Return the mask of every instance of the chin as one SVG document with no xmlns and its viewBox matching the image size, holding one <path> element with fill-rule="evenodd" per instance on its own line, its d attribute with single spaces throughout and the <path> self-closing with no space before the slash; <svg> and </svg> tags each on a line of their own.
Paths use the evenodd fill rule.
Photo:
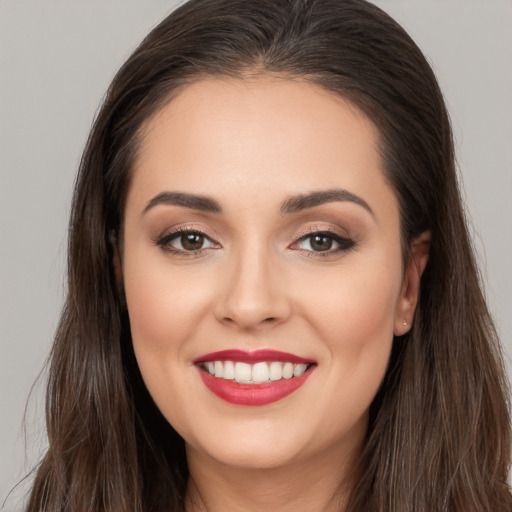
<svg viewBox="0 0 512 512">
<path fill-rule="evenodd" d="M 207 432 L 203 431 L 196 437 L 184 434 L 188 454 L 198 456 L 204 455 L 213 460 L 224 465 L 242 469 L 271 469 L 286 466 L 301 458 L 310 442 L 311 435 L 300 429 L 292 429 L 281 421 L 273 419 L 273 421 L 241 422 L 233 422 L 220 428 L 210 428 Z"/>
</svg>

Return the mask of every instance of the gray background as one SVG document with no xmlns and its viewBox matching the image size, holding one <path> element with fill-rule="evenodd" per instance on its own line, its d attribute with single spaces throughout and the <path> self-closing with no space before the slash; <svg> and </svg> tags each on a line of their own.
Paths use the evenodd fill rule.
<svg viewBox="0 0 512 512">
<path fill-rule="evenodd" d="M 28 471 L 46 445 L 43 428 L 43 396 L 41 380 L 34 387 L 27 411 L 25 433 L 21 427 L 27 398 L 47 356 L 64 294 L 66 229 L 73 179 L 93 116 L 114 73 L 150 28 L 178 3 L 174 1 L 81 0 L 0 0 L 0 479 L 0 504 L 14 484 Z M 431 61 L 441 83 L 452 118 L 458 156 L 476 249 L 479 255 L 486 292 L 504 343 L 510 372 L 512 348 L 512 228 L 512 0 L 380 0 L 376 2 L 403 24 Z M 15 510 L 24 488 L 20 486 L 5 505 L 5 510 Z"/>
</svg>

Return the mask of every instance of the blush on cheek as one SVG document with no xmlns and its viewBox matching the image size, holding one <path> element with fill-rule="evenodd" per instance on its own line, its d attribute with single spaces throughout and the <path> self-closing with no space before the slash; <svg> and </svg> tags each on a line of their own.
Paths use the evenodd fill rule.
<svg viewBox="0 0 512 512">
<path fill-rule="evenodd" d="M 388 327 L 392 330 L 396 300 L 398 293 L 396 284 L 388 281 L 380 282 L 378 278 L 373 280 L 372 284 L 356 278 L 349 282 L 340 281 L 335 291 L 321 295 L 317 294 L 320 299 L 315 301 L 314 310 L 314 317 L 319 326 L 323 325 L 329 331 L 337 330 L 353 339 L 360 339 L 364 341 L 363 333 L 379 332 Z"/>
<path fill-rule="evenodd" d="M 393 339 L 394 313 L 398 286 L 396 282 L 382 278 L 386 274 L 372 275 L 373 287 L 364 279 L 345 280 L 334 292 L 315 304 L 315 329 L 327 343 L 330 349 L 330 356 L 336 365 L 336 371 L 352 391 L 345 396 L 345 401 L 361 400 L 360 404 L 369 406 L 384 376 L 387 367 Z"/>
</svg>

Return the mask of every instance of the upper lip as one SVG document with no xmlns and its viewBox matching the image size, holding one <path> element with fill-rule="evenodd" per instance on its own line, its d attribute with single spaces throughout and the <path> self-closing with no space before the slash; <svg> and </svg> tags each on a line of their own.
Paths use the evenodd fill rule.
<svg viewBox="0 0 512 512">
<path fill-rule="evenodd" d="M 211 361 L 237 361 L 252 364 L 259 362 L 271 362 L 275 361 L 284 362 L 288 362 L 300 364 L 316 364 L 315 360 L 298 356 L 294 354 L 268 349 L 264 349 L 251 351 L 236 349 L 229 349 L 208 353 L 200 356 L 192 360 L 194 364 Z"/>
</svg>

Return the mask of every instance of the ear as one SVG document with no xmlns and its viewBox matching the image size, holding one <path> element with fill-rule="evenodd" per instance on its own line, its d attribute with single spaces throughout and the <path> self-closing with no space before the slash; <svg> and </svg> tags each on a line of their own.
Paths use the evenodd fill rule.
<svg viewBox="0 0 512 512">
<path fill-rule="evenodd" d="M 411 242 L 409 250 L 409 257 L 406 266 L 401 290 L 397 302 L 395 313 L 395 320 L 394 335 L 401 336 L 408 332 L 410 328 L 419 297 L 421 276 L 426 266 L 428 260 L 431 238 L 431 231 L 426 231 L 417 237 Z"/>
</svg>

